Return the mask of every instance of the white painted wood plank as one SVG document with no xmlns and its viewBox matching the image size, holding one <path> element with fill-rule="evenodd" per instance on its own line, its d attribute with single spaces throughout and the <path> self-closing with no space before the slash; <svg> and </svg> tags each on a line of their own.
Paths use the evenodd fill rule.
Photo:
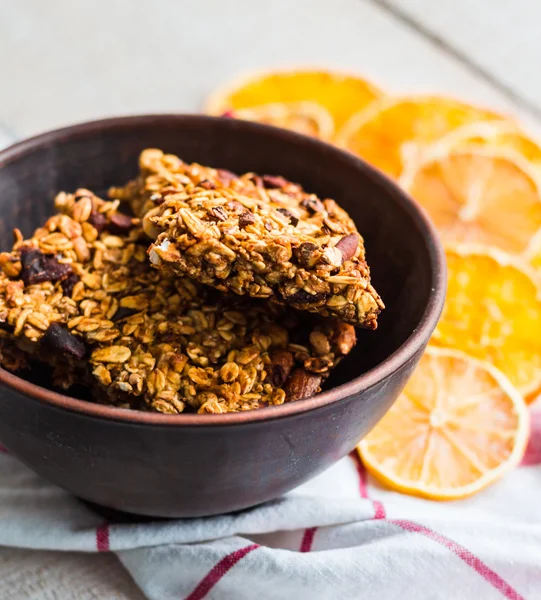
<svg viewBox="0 0 541 600">
<path fill-rule="evenodd" d="M 163 1 L 150 6 L 147 2 L 126 0 L 98 0 L 86 3 L 57 0 L 20 0 L 3 4 L 0 22 L 0 118 L 23 136 L 68 123 L 107 115 L 159 111 L 197 111 L 204 97 L 217 85 L 246 70 L 270 66 L 300 64 L 328 64 L 364 73 L 385 88 L 396 92 L 423 91 L 448 93 L 504 109 L 513 109 L 513 104 L 439 49 L 368 0 L 275 0 L 271 2 L 199 0 Z M 438 0 L 437 5 L 453 4 L 455 0 Z"/>
<path fill-rule="evenodd" d="M 0 150 L 12 144 L 16 140 L 15 136 L 7 128 L 3 127 L 0 122 Z"/>
<path fill-rule="evenodd" d="M 541 109 L 541 79 L 539 75 L 539 64 L 541 60 L 541 2 L 537 0 L 403 0 L 389 0 L 388 3 L 400 9 L 447 42 L 516 93 L 527 101 Z"/>
<path fill-rule="evenodd" d="M 94 554 L 33 551 L 29 550 L 0 548 L 0 599 L 9 600 L 144 600 L 144 597 L 116 557 L 110 554 Z"/>
</svg>

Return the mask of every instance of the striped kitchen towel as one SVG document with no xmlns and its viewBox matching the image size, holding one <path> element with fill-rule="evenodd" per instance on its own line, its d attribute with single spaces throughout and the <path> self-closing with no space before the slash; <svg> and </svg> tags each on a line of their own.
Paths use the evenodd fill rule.
<svg viewBox="0 0 541 600">
<path fill-rule="evenodd" d="M 106 523 L 69 494 L 45 482 L 4 451 L 0 456 L 0 545 L 27 548 L 92 552 L 115 552 L 149 600 L 246 600 L 406 599 L 541 599 L 541 409 L 533 415 L 533 436 L 521 466 L 493 486 L 472 499 L 451 503 L 435 503 L 402 495 L 383 489 L 369 476 L 354 452 L 324 473 L 281 498 L 242 513 L 208 518 L 135 524 Z"/>
</svg>

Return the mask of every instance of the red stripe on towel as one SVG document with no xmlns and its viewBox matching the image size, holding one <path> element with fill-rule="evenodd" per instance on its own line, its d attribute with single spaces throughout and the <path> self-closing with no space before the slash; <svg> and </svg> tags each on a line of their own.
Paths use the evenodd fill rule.
<svg viewBox="0 0 541 600">
<path fill-rule="evenodd" d="M 109 536 L 110 538 L 109 524 L 105 523 L 96 528 L 96 544 L 98 552 L 106 552 L 110 550 Z"/>
<path fill-rule="evenodd" d="M 368 498 L 367 485 L 367 476 L 365 467 L 357 451 L 358 450 L 353 450 L 350 455 L 354 462 L 357 470 L 359 482 L 359 488 L 360 494 L 362 498 Z"/>
<path fill-rule="evenodd" d="M 531 413 L 531 435 L 523 458 L 521 464 L 523 466 L 532 466 L 541 464 L 541 410 L 536 410 Z"/>
<path fill-rule="evenodd" d="M 208 593 L 232 567 L 249 553 L 260 546 L 257 544 L 253 544 L 235 551 L 227 555 L 217 563 L 201 581 L 197 586 L 184 600 L 202 600 Z"/>
<path fill-rule="evenodd" d="M 313 527 L 311 528 L 307 528 L 304 533 L 301 544 L 300 552 L 310 552 L 312 547 L 313 542 L 315 533 L 318 527 Z"/>
<path fill-rule="evenodd" d="M 513 587 L 468 549 L 447 537 L 417 523 L 407 520 L 388 520 L 388 522 L 395 524 L 407 531 L 421 534 L 446 547 L 462 560 L 509 600 L 526 600 Z M 362 498 L 367 498 L 366 471 L 362 462 L 356 451 L 350 454 L 356 463 L 359 477 L 359 484 L 360 494 Z M 383 504 L 379 501 L 373 501 L 375 511 L 374 515 L 374 519 L 386 519 L 386 512 Z M 541 417 L 539 421 L 541 425 Z M 539 433 L 541 434 L 541 426 Z"/>
<path fill-rule="evenodd" d="M 356 465 L 359 483 L 359 491 L 362 498 L 367 499 L 369 498 L 367 484 L 367 474 L 366 469 L 357 451 L 355 450 L 349 455 L 354 461 Z M 374 508 L 374 519 L 386 519 L 386 514 L 383 504 L 379 501 L 372 501 Z"/>
<path fill-rule="evenodd" d="M 383 505 L 380 501 L 373 501 L 374 511 L 374 519 L 385 519 L 386 517 L 386 513 L 385 509 Z"/>
<path fill-rule="evenodd" d="M 417 523 L 406 520 L 390 520 L 390 522 L 409 532 L 419 533 L 446 547 L 467 564 L 507 598 L 510 600 L 526 600 L 515 589 L 480 559 L 474 555 L 471 551 L 454 541 Z"/>
</svg>

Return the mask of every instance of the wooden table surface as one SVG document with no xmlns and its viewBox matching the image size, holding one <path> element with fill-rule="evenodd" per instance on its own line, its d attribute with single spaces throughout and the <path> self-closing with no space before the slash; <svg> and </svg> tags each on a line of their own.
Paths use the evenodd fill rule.
<svg viewBox="0 0 541 600">
<path fill-rule="evenodd" d="M 433 92 L 446 93 L 516 114 L 537 131 L 541 122 L 541 79 L 538 74 L 541 51 L 541 2 L 537 0 L 373 0 L 228 0 L 157 0 L 151 3 L 140 0 L 96 0 L 84 3 L 65 0 L 0 0 L 0 147 L 23 137 L 73 122 L 112 115 L 159 112 L 196 112 L 211 89 L 241 73 L 265 67 L 299 65 L 327 65 L 360 72 L 391 92 Z M 113 556 L 37 552 L 0 548 L 0 597 L 12 600 L 93 599 L 141 599 L 133 583 Z"/>
</svg>

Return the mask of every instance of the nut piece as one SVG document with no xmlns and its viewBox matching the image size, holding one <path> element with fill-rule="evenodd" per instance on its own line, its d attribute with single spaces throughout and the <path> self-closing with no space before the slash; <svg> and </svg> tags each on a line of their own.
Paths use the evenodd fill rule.
<svg viewBox="0 0 541 600">
<path fill-rule="evenodd" d="M 217 207 L 212 208 L 209 213 L 211 217 L 212 217 L 218 221 L 226 221 L 227 219 L 227 214 L 223 207 L 219 206 L 215 206 Z"/>
<path fill-rule="evenodd" d="M 339 267 L 343 262 L 343 255 L 339 248 L 333 247 L 328 247 L 323 251 L 322 256 L 322 261 L 327 264 L 333 267 Z"/>
<path fill-rule="evenodd" d="M 303 242 L 299 247 L 296 252 L 297 259 L 300 265 L 309 268 L 315 267 L 321 256 L 318 245 L 312 242 Z"/>
<path fill-rule="evenodd" d="M 320 389 L 320 385 L 322 380 L 321 376 L 309 373 L 304 368 L 298 368 L 293 371 L 283 390 L 286 392 L 286 401 L 296 401 L 310 397 L 316 394 Z"/>
<path fill-rule="evenodd" d="M 334 324 L 334 332 L 333 341 L 341 355 L 348 355 L 356 343 L 356 335 L 354 327 L 352 325 L 336 320 Z"/>
<path fill-rule="evenodd" d="M 357 233 L 352 233 L 345 236 L 336 244 L 335 248 L 341 251 L 343 259 L 343 262 L 350 260 L 354 257 L 357 251 L 359 245 L 360 237 Z"/>
<path fill-rule="evenodd" d="M 331 348 L 329 340 L 323 332 L 319 330 L 315 330 L 310 333 L 309 338 L 311 345 L 318 356 L 323 356 L 327 354 L 331 351 Z"/>
<path fill-rule="evenodd" d="M 239 226 L 240 228 L 244 228 L 255 223 L 255 218 L 252 212 L 249 211 L 245 211 L 240 215 L 239 220 Z"/>
<path fill-rule="evenodd" d="M 290 183 L 286 179 L 281 176 L 273 175 L 263 175 L 261 179 L 264 187 L 269 188 L 281 188 L 285 187 Z"/>
</svg>

